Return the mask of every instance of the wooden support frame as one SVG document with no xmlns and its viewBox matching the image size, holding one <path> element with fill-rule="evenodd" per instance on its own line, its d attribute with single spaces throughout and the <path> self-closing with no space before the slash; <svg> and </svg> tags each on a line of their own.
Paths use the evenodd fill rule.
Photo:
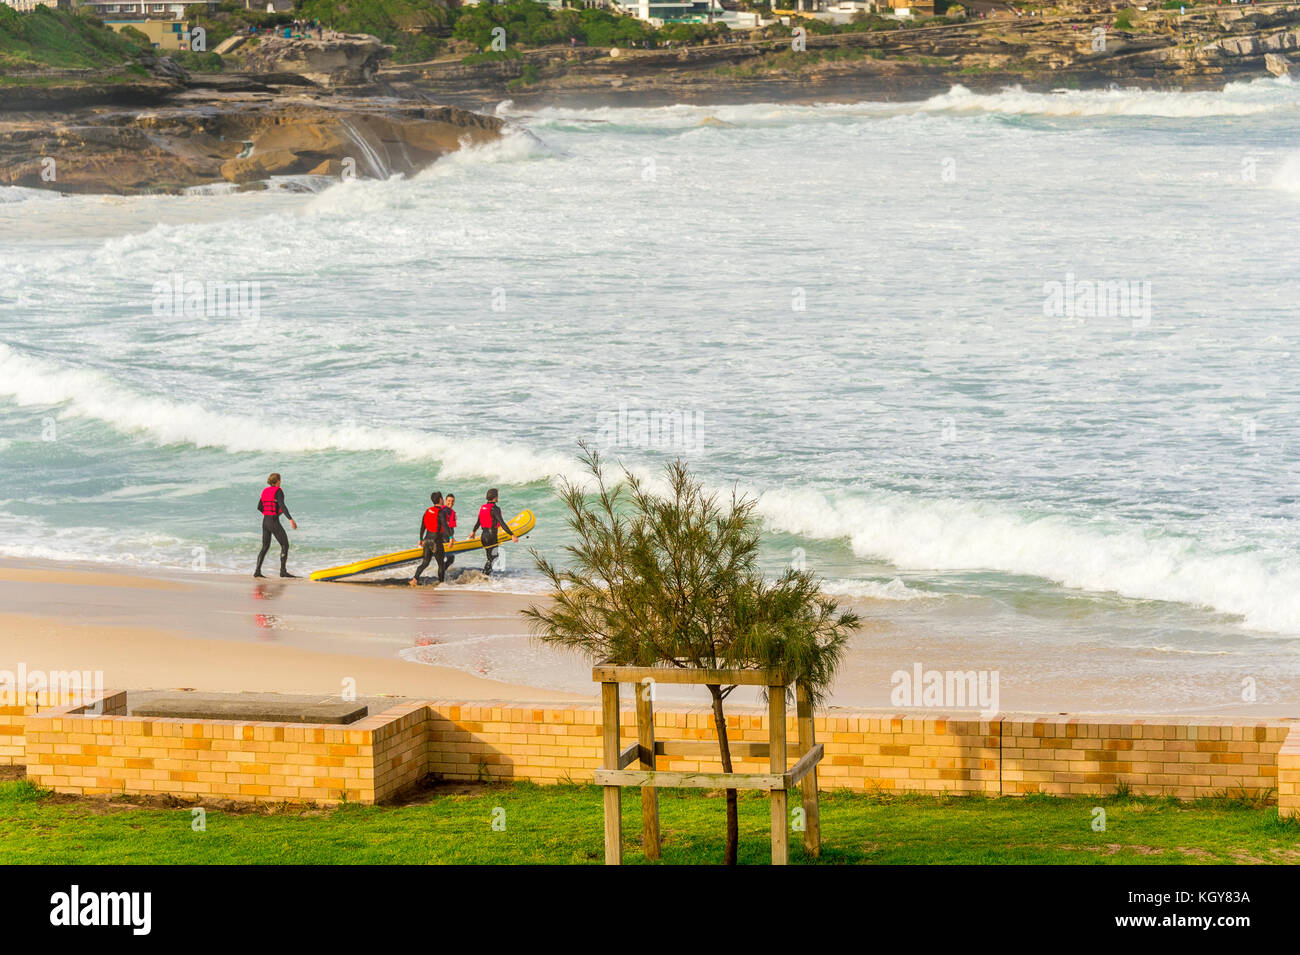
<svg viewBox="0 0 1300 955">
<path fill-rule="evenodd" d="M 602 690 L 603 761 L 607 767 L 619 763 L 619 686 L 617 682 L 603 682 Z M 621 817 L 621 788 L 607 785 L 604 790 L 604 826 L 605 860 L 607 865 L 619 865 L 622 860 Z"/>
<path fill-rule="evenodd" d="M 657 667 L 626 667 L 605 663 L 593 667 L 593 680 L 602 684 L 603 767 L 594 772 L 594 781 L 604 789 L 605 863 L 622 864 L 621 788 L 636 786 L 642 791 L 642 842 L 647 858 L 658 859 L 661 853 L 657 788 L 757 789 L 770 792 L 772 864 L 788 864 L 791 813 L 788 807 L 788 791 L 796 785 L 801 789 L 800 819 L 805 849 L 814 857 L 820 856 L 821 844 L 816 768 L 825 753 L 822 745 L 815 742 L 811 695 L 806 685 L 778 671 Z M 656 769 L 656 756 L 709 755 L 716 753 L 716 744 L 705 741 L 657 741 L 654 736 L 653 685 L 657 682 L 676 684 L 767 686 L 769 742 L 735 742 L 730 747 L 736 759 L 769 759 L 768 773 L 716 773 L 661 771 Z M 619 683 L 634 683 L 637 741 L 620 749 Z M 790 767 L 787 742 L 786 693 L 792 682 L 795 687 L 797 737 L 796 762 Z"/>
<path fill-rule="evenodd" d="M 803 769 L 797 779 L 800 785 L 804 827 L 803 840 L 806 851 L 815 859 L 821 856 L 821 842 L 818 791 L 817 764 L 822 760 L 823 746 L 815 742 L 814 719 L 811 695 L 806 684 L 796 684 L 796 718 L 800 759 L 792 772 Z"/>
</svg>

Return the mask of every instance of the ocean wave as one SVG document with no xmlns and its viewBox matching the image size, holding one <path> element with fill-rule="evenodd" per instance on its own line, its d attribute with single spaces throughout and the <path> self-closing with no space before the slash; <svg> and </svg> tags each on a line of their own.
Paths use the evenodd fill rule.
<svg viewBox="0 0 1300 955">
<path fill-rule="evenodd" d="M 948 595 L 907 587 L 899 577 L 885 582 L 865 579 L 830 579 L 822 581 L 821 588 L 823 593 L 833 596 L 888 601 L 907 601 L 933 599 L 940 599 Z"/>
<path fill-rule="evenodd" d="M 1221 553 L 1209 542 L 1128 526 L 1087 523 L 1082 517 L 1036 514 L 978 501 L 930 498 L 878 491 L 824 493 L 806 490 L 767 489 L 752 493 L 767 528 L 813 539 L 848 538 L 856 556 L 886 561 L 903 571 L 985 570 L 1044 578 L 1069 588 L 1187 604 L 1239 617 L 1251 629 L 1300 634 L 1300 565 L 1248 552 Z M 0 394 L 26 406 L 61 406 L 59 415 L 94 418 L 117 430 L 159 444 L 220 448 L 233 453 L 387 452 L 403 459 L 437 461 L 440 477 L 451 479 L 488 478 L 518 486 L 561 477 L 581 482 L 585 476 L 575 458 L 475 437 L 451 438 L 415 430 L 327 424 L 283 424 L 134 392 L 97 371 L 66 369 L 0 344 Z M 886 590 L 866 595 L 898 600 L 898 589 Z M 663 487 L 657 476 L 650 487 Z"/>
<path fill-rule="evenodd" d="M 181 190 L 181 195 L 191 197 L 220 196 L 228 196 L 237 194 L 239 187 L 236 183 L 223 181 L 190 186 Z"/>
<path fill-rule="evenodd" d="M 435 162 L 409 177 L 398 175 L 383 179 L 355 179 L 339 182 L 311 197 L 304 209 L 305 216 L 354 218 L 410 206 L 422 189 L 427 191 L 444 179 L 458 177 L 477 168 L 504 163 L 521 162 L 553 155 L 552 151 L 533 134 L 518 126 L 508 126 L 499 139 L 465 146 L 440 158 Z"/>
<path fill-rule="evenodd" d="M 554 151 L 540 139 L 523 127 L 515 125 L 507 125 L 499 138 L 472 145 L 467 145 L 442 157 L 436 162 L 422 170 L 414 177 L 418 181 L 440 178 L 462 168 L 524 161 L 552 156 Z"/>
<path fill-rule="evenodd" d="M 1284 77 L 1229 84 L 1223 90 L 1202 92 L 1154 91 L 1131 88 L 1040 93 L 1013 86 L 994 93 L 978 93 L 960 84 L 916 104 L 874 102 L 797 104 L 776 102 L 704 106 L 681 104 L 651 107 L 548 107 L 518 110 L 509 99 L 498 105 L 497 113 L 537 127 L 558 127 L 604 133 L 611 129 L 674 131 L 696 128 L 706 121 L 719 120 L 729 125 L 752 127 L 841 121 L 845 119 L 885 119 L 901 116 L 946 113 L 975 113 L 1069 117 L 1116 116 L 1179 118 L 1252 115 L 1296 107 L 1300 88 Z"/>
<path fill-rule="evenodd" d="M 1239 617 L 1248 629 L 1300 635 L 1300 565 L 1270 561 L 1257 554 L 1216 552 L 1202 541 L 1152 530 L 1084 523 L 1080 518 L 1015 512 L 996 504 L 954 499 L 925 499 L 905 494 L 879 492 L 831 497 L 814 492 L 768 491 L 758 497 L 758 511 L 770 528 L 818 540 L 848 537 L 853 551 L 858 557 L 884 560 L 901 570 L 928 571 L 984 570 L 1043 578 L 1069 588 L 1185 604 Z"/>
<path fill-rule="evenodd" d="M 287 425 L 244 414 L 227 414 L 206 409 L 200 405 L 140 394 L 96 371 L 67 369 L 20 353 L 8 345 L 0 344 L 0 393 L 21 406 L 62 406 L 60 415 L 98 420 L 120 432 L 138 435 L 158 445 L 188 445 L 200 448 L 218 448 L 234 453 L 300 454 L 320 451 L 387 452 L 404 459 L 437 461 L 441 478 L 488 478 L 514 485 L 530 484 L 559 475 L 581 477 L 571 459 L 557 454 L 539 454 L 489 439 L 468 437 L 449 438 L 425 432 L 392 428 L 315 424 Z"/>
<path fill-rule="evenodd" d="M 23 559 L 49 560 L 70 563 L 118 564 L 159 568 L 185 567 L 191 559 L 192 549 L 179 538 L 147 529 L 114 529 L 98 526 L 76 527 L 54 527 L 36 518 L 0 511 L 0 556 Z"/>
<path fill-rule="evenodd" d="M 1292 153 L 1284 159 L 1271 180 L 1270 185 L 1278 190 L 1300 196 L 1300 153 Z"/>
<path fill-rule="evenodd" d="M 1193 118 L 1219 116 L 1247 116 L 1296 106 L 1295 96 L 1289 85 L 1266 80 L 1248 84 L 1234 84 L 1218 92 L 1176 92 L 1118 89 L 1045 93 L 1029 92 L 1018 86 L 1008 88 L 996 93 L 977 93 L 960 85 L 927 100 L 918 107 L 921 112 L 988 113 L 1029 116 L 1081 117 L 1124 116 L 1171 118 Z"/>
<path fill-rule="evenodd" d="M 0 204 L 14 203 L 37 200 L 55 200 L 61 198 L 58 192 L 46 189 L 41 189 L 17 186 L 0 186 Z"/>
</svg>

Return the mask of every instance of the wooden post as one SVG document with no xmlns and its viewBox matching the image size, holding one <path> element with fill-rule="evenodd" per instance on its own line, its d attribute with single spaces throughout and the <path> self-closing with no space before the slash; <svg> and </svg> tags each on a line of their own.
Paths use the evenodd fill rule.
<svg viewBox="0 0 1300 955">
<path fill-rule="evenodd" d="M 620 735 L 619 718 L 619 686 L 617 682 L 602 682 L 603 763 L 605 768 L 617 770 L 619 766 Z M 621 819 L 621 787 L 615 786 L 604 786 L 604 825 L 605 861 L 607 865 L 620 865 L 622 860 Z"/>
<path fill-rule="evenodd" d="M 787 767 L 785 687 L 780 685 L 768 686 L 769 702 L 770 771 L 774 774 L 785 774 Z M 787 793 L 784 788 L 770 790 L 772 865 L 788 865 L 788 836 Z"/>
<path fill-rule="evenodd" d="M 804 831 L 803 840 L 806 851 L 814 858 L 820 857 L 821 849 L 817 771 L 815 767 L 801 780 L 802 807 L 804 811 Z M 809 752 L 815 744 L 814 716 L 811 695 L 805 683 L 801 681 L 796 683 L 796 696 L 798 739 L 798 752 L 801 757 Z"/>
<path fill-rule="evenodd" d="M 655 754 L 655 738 L 652 695 L 655 684 L 652 679 L 646 679 L 635 689 L 638 739 L 641 768 L 654 771 L 656 767 Z M 648 859 L 661 859 L 657 790 L 652 786 L 642 786 L 641 797 L 643 824 L 643 850 Z"/>
<path fill-rule="evenodd" d="M 820 855 L 821 841 L 816 766 L 824 756 L 823 746 L 815 742 L 811 692 L 783 671 L 738 668 L 698 669 L 674 667 L 639 667 L 600 663 L 593 666 L 593 681 L 602 684 L 602 766 L 596 769 L 594 782 L 603 788 L 606 864 L 622 864 L 621 787 L 642 788 L 643 844 L 647 858 L 659 859 L 662 855 L 657 796 L 658 788 L 687 788 L 767 790 L 770 797 L 772 864 L 789 865 L 790 787 L 797 782 L 801 787 L 804 843 L 812 857 Z M 737 772 L 658 771 L 655 757 L 712 754 L 712 745 L 696 740 L 655 741 L 653 700 L 649 690 L 659 682 L 693 685 L 767 686 L 769 698 L 769 742 L 743 741 L 735 743 L 732 750 L 740 759 L 769 757 L 769 773 Z M 636 741 L 622 748 L 619 706 L 619 683 L 635 683 Z M 794 682 L 797 708 L 798 756 L 789 766 L 785 690 Z"/>
</svg>

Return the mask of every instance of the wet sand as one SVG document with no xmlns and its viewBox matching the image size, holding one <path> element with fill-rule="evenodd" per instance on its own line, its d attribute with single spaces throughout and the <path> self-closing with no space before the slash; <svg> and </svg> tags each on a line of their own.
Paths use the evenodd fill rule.
<svg viewBox="0 0 1300 955">
<path fill-rule="evenodd" d="M 0 669 L 15 671 L 20 662 L 31 670 L 100 670 L 106 687 L 131 690 L 188 688 L 218 692 L 244 691 L 339 695 L 346 680 L 354 680 L 357 695 L 427 698 L 590 701 L 588 696 L 501 682 L 456 669 L 402 660 L 397 653 L 449 627 L 463 634 L 506 628 L 527 634 L 518 610 L 531 602 L 525 597 L 468 591 L 449 594 L 438 589 L 315 583 L 308 580 L 254 579 L 230 575 L 169 573 L 147 576 L 115 570 L 70 568 L 56 563 L 5 560 L 0 565 Z"/>
<path fill-rule="evenodd" d="M 454 584 L 408 588 L 400 578 L 386 583 L 323 583 L 211 573 L 136 572 L 115 566 L 86 567 L 28 560 L 0 560 L 0 670 L 102 670 L 105 687 L 140 691 L 178 689 L 338 696 L 350 680 L 358 696 L 438 699 L 596 702 L 589 661 L 537 644 L 519 611 L 545 597 L 476 590 Z M 1257 656 L 1249 667 L 1208 655 L 1194 669 L 1150 648 L 1072 647 L 1048 655 L 1016 641 L 950 629 L 938 634 L 881 601 L 853 601 L 867 623 L 853 639 L 829 703 L 838 707 L 895 711 L 893 674 L 921 664 L 925 670 L 986 670 L 999 676 L 998 712 L 1040 713 L 1205 715 L 1247 718 L 1300 717 L 1300 687 L 1269 675 L 1269 660 Z M 693 709 L 707 703 L 702 689 L 659 687 L 663 701 Z M 1241 701 L 1240 673 L 1259 674 L 1261 702 Z M 741 688 L 728 701 L 735 706 L 758 703 L 756 695 Z M 907 707 L 917 716 L 925 707 Z"/>
</svg>

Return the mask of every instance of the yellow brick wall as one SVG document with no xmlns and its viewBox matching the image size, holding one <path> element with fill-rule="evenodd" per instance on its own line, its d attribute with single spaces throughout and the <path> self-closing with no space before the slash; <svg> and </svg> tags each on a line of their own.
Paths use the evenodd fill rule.
<svg viewBox="0 0 1300 955">
<path fill-rule="evenodd" d="M 64 690 L 52 692 L 47 691 L 25 692 L 22 702 L 11 701 L 6 705 L 0 705 L 0 765 L 23 765 L 25 761 L 26 744 L 24 731 L 27 718 L 44 710 L 69 705 L 81 701 L 77 694 Z M 124 695 L 119 703 L 125 707 Z"/>
<path fill-rule="evenodd" d="M 423 779 L 428 773 L 428 706 L 421 701 L 393 707 L 373 719 L 384 721 L 371 731 L 374 778 L 373 802 L 384 802 Z"/>
<path fill-rule="evenodd" d="M 28 776 L 40 786 L 71 793 L 166 793 L 193 800 L 215 797 L 256 801 L 385 802 L 431 773 L 449 780 L 512 780 L 589 782 L 601 762 L 600 709 L 595 706 L 561 707 L 520 703 L 408 702 L 346 726 L 127 717 L 125 693 L 109 692 L 100 715 L 70 706 L 3 714 L 23 727 L 22 750 L 9 758 L 26 763 Z M 1226 791 L 1278 796 L 1283 814 L 1300 813 L 1300 730 L 1287 721 L 1234 722 L 1227 719 L 1015 717 L 980 720 L 957 714 L 912 716 L 832 711 L 815 719 L 815 734 L 826 750 L 818 775 L 822 789 L 1005 794 L 1107 794 L 1126 784 L 1138 793 L 1192 798 Z M 716 741 L 710 712 L 664 710 L 655 712 L 657 740 Z M 756 711 L 728 715 L 728 736 L 735 742 L 767 742 L 766 715 Z M 660 756 L 659 770 L 720 772 L 717 757 Z M 621 746 L 635 739 L 635 715 L 631 709 L 621 711 Z M 765 760 L 736 760 L 737 772 L 767 772 Z M 791 763 L 795 758 L 796 726 L 792 716 L 786 725 Z"/>
<path fill-rule="evenodd" d="M 1279 814 L 1283 817 L 1300 816 L 1300 728 L 1289 735 L 1278 752 L 1277 773 Z"/>
<path fill-rule="evenodd" d="M 245 723 L 236 721 L 88 715 L 70 706 L 27 717 L 25 758 L 28 778 L 40 786 L 71 793 L 168 794 L 197 801 L 211 797 L 263 802 L 295 801 L 375 803 L 425 774 L 426 706 L 408 704 L 348 725 Z"/>
<path fill-rule="evenodd" d="M 818 771 L 820 788 L 835 789 L 1002 794 L 1107 794 L 1124 783 L 1138 793 L 1192 798 L 1230 790 L 1259 795 L 1278 791 L 1278 752 L 1292 724 L 1280 720 L 1245 723 L 1211 719 L 1121 719 L 1055 717 L 981 720 L 958 714 L 936 714 L 925 717 L 837 712 L 814 719 L 815 736 L 826 752 Z M 453 780 L 485 779 L 589 782 L 602 757 L 599 707 L 554 708 L 521 704 L 472 704 L 442 701 L 430 703 L 428 771 Z M 657 740 L 717 740 L 710 712 L 656 711 Z M 766 742 L 768 721 L 763 713 L 727 715 L 729 740 Z M 717 759 L 660 756 L 658 770 L 720 772 Z M 621 746 L 635 739 L 635 713 L 621 710 Z M 766 772 L 767 760 L 736 760 L 736 771 Z M 788 718 L 786 733 L 793 762 L 797 736 L 794 718 Z"/>
<path fill-rule="evenodd" d="M 1224 719 L 1186 718 L 1132 719 L 1120 723 L 1066 717 L 1045 717 L 1031 720 L 1003 721 L 1002 775 L 1004 792 L 1064 794 L 1111 792 L 1121 783 L 1144 795 L 1173 794 L 1185 799 L 1241 790 L 1253 795 L 1278 791 L 1278 754 L 1292 725 L 1284 721 L 1234 722 Z"/>
</svg>

